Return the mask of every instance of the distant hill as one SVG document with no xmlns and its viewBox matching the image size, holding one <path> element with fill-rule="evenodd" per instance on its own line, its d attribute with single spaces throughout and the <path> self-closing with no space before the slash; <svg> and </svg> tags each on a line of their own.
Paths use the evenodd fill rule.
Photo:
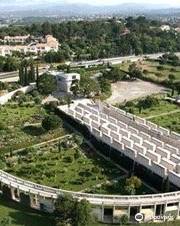
<svg viewBox="0 0 180 226">
<path fill-rule="evenodd" d="M 174 8 L 176 9 L 172 9 L 167 5 L 160 5 L 146 4 L 126 3 L 117 5 L 107 6 L 99 6 L 84 4 L 71 4 L 66 2 L 66 0 L 59 2 L 56 0 L 33 0 L 29 1 L 19 0 L 0 0 L 0 11 L 2 15 L 7 13 L 11 13 L 11 16 L 60 16 L 88 16 L 97 14 L 100 15 L 111 15 L 118 14 L 125 15 L 146 14 L 150 13 L 153 14 L 164 13 L 166 14 L 174 12 L 176 13 L 180 13 L 180 9 Z"/>
</svg>

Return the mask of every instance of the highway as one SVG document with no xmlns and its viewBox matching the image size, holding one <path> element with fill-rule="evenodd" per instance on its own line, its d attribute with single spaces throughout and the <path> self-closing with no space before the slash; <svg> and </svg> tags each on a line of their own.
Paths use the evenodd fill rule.
<svg viewBox="0 0 180 226">
<path fill-rule="evenodd" d="M 128 61 L 135 62 L 139 60 L 141 60 L 147 57 L 151 59 L 157 59 L 165 53 L 158 53 L 156 54 L 148 54 L 136 56 L 134 55 L 121 57 L 107 58 L 94 60 L 88 61 L 82 61 L 74 62 L 70 62 L 70 66 L 75 67 L 86 67 L 100 65 L 105 63 L 109 63 L 113 65 L 120 64 L 125 61 Z M 0 81 L 4 81 L 8 82 L 17 81 L 18 79 L 18 72 L 16 71 L 14 72 L 0 73 Z M 40 69 L 40 71 L 41 73 L 46 71 L 48 68 L 47 66 L 47 69 L 43 68 Z M 180 52 L 177 52 L 176 55 L 180 56 Z"/>
<path fill-rule="evenodd" d="M 144 59 L 146 57 L 150 58 L 151 59 L 156 59 L 163 55 L 165 53 L 159 53 L 155 54 L 150 54 L 135 56 L 135 55 L 119 57 L 110 58 L 98 59 L 99 60 L 83 61 L 73 62 L 69 65 L 73 66 L 77 66 L 76 67 L 80 66 L 84 66 L 86 67 L 94 65 L 99 65 L 105 63 L 109 63 L 114 65 L 122 63 L 123 61 L 127 61 L 136 62 L 136 61 Z"/>
<path fill-rule="evenodd" d="M 10 72 L 0 73 L 0 81 L 5 82 L 14 82 L 18 81 L 19 78 L 18 71 L 12 71 L 14 72 Z M 42 73 L 47 71 L 48 69 L 48 67 L 46 68 L 43 67 L 39 69 L 39 72 Z"/>
</svg>

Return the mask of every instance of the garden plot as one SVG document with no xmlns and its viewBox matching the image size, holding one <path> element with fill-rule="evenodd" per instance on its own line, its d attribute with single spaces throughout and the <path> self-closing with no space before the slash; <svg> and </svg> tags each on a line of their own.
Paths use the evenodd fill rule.
<svg viewBox="0 0 180 226">
<path fill-rule="evenodd" d="M 29 146 L 33 144 L 38 143 L 55 138 L 61 136 L 65 133 L 64 129 L 61 127 L 55 130 L 47 132 L 43 130 L 41 126 L 41 122 L 43 118 L 46 114 L 46 112 L 40 105 L 30 104 L 26 106 L 19 106 L 16 104 L 8 104 L 10 105 L 1 106 L 0 111 L 0 151 L 6 151 L 13 150 Z"/>
<path fill-rule="evenodd" d="M 72 139 L 64 139 L 61 141 L 37 147 L 25 149 L 25 150 L 18 154 L 11 154 L 3 160 L 1 160 L 1 165 L 3 169 L 12 174 L 25 179 L 38 183 L 56 188 L 60 188 L 69 190 L 78 191 L 86 190 L 91 188 L 97 184 L 102 184 L 122 176 L 124 173 L 113 165 L 112 163 L 108 162 L 91 150 L 87 145 L 83 144 L 79 146 L 73 137 Z M 7 164 L 3 164 L 4 161 Z"/>
</svg>

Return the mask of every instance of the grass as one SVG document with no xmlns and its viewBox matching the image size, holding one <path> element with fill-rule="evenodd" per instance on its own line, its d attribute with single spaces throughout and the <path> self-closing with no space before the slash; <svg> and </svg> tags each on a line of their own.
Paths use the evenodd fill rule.
<svg viewBox="0 0 180 226">
<path fill-rule="evenodd" d="M 180 66 L 172 66 L 168 64 L 160 65 L 158 61 L 152 60 L 143 60 L 145 61 L 135 62 L 142 71 L 146 70 L 146 73 L 143 73 L 145 79 L 146 78 L 151 79 L 151 81 L 158 82 L 158 83 L 168 79 L 169 74 L 173 74 L 175 76 L 175 80 L 178 81 L 180 80 Z M 129 62 L 125 62 L 119 65 L 119 66 L 122 70 L 127 71 L 128 71 L 129 65 L 133 64 Z M 159 71 L 158 66 L 162 66 L 163 68 L 161 71 L 160 69 Z"/>
<path fill-rule="evenodd" d="M 5 151 L 12 149 L 17 149 L 29 146 L 33 144 L 41 142 L 55 138 L 60 136 L 64 134 L 64 130 L 62 128 L 58 128 L 58 129 L 53 131 L 47 132 L 43 130 L 40 124 L 42 119 L 46 114 L 45 110 L 41 106 L 35 105 L 31 105 L 22 107 L 17 105 L 4 105 L 6 106 L 1 106 L 0 111 L 0 152 Z M 30 126 L 27 125 L 30 124 Z"/>
<path fill-rule="evenodd" d="M 180 111 L 180 107 L 177 105 L 169 102 L 165 100 L 160 99 L 159 104 L 153 106 L 153 107 L 145 109 L 144 110 L 143 108 L 141 113 L 139 113 L 139 110 L 136 104 L 140 100 L 133 101 L 133 106 L 129 107 L 125 107 L 121 106 L 119 107 L 122 108 L 127 111 L 129 111 L 129 109 L 133 110 L 133 112 L 134 114 L 153 122 L 158 125 L 169 129 L 176 132 L 180 133 Z"/>
<path fill-rule="evenodd" d="M 12 201 L 6 200 L 1 197 L 0 198 L 0 221 L 5 218 L 10 218 L 10 222 L 11 222 L 9 226 L 55 226 L 51 218 L 46 214 L 41 214 L 38 212 L 36 212 L 28 208 L 23 207 L 17 204 Z"/>
<path fill-rule="evenodd" d="M 127 195 L 127 193 L 124 188 L 125 188 L 126 184 L 126 178 L 122 178 L 117 181 L 113 183 L 111 183 L 105 184 L 100 187 L 95 188 L 90 191 L 90 193 L 99 194 L 108 194 L 106 193 L 117 195 Z M 142 185 L 139 189 L 136 189 L 136 195 L 152 194 L 153 192 L 152 190 L 148 188 L 143 184 Z"/>
<path fill-rule="evenodd" d="M 140 116 L 144 118 L 151 116 L 155 116 L 159 115 L 163 113 L 169 113 L 173 111 L 180 110 L 180 107 L 177 105 L 169 102 L 165 100 L 160 100 L 159 104 L 152 107 L 151 108 L 143 109 L 141 113 L 139 113 L 139 109 L 137 107 L 133 108 L 135 112 L 134 112 L 135 114 Z"/>
<path fill-rule="evenodd" d="M 149 119 L 153 122 L 161 126 L 168 128 L 172 131 L 176 131 L 176 132 L 180 133 L 180 112 L 176 113 L 175 113 L 171 115 L 161 116 L 155 118 Z"/>
<path fill-rule="evenodd" d="M 20 205 L 14 202 L 8 200 L 8 201 L 0 197 L 0 222 L 3 218 L 7 218 L 7 217 L 11 219 L 11 224 L 10 222 L 9 226 L 55 226 L 54 222 L 53 221 L 49 215 L 45 214 L 41 214 L 38 212 L 36 212 L 28 208 L 23 207 Z M 170 222 L 162 223 L 154 224 L 156 223 L 148 224 L 141 224 L 141 226 L 179 226 L 180 224 L 180 222 L 176 221 L 177 222 Z M 91 223 L 91 226 L 114 226 L 110 224 L 105 224 L 96 222 L 97 223 Z M 135 226 L 133 224 L 129 226 Z"/>
<path fill-rule="evenodd" d="M 80 191 L 85 190 L 91 188 L 97 184 L 105 183 L 105 182 L 121 176 L 125 173 L 120 170 L 111 163 L 98 156 L 98 155 L 86 145 L 82 145 L 82 147 L 70 147 L 59 150 L 58 143 L 53 143 L 38 148 L 34 148 L 29 149 L 25 155 L 17 154 L 6 158 L 6 164 L 3 169 L 10 173 L 11 173 L 20 177 L 26 179 L 42 184 L 53 187 L 76 191 Z M 2 163 L 5 161 L 1 160 L 1 165 L 5 165 Z M 76 158 L 76 153 L 79 155 Z"/>
</svg>

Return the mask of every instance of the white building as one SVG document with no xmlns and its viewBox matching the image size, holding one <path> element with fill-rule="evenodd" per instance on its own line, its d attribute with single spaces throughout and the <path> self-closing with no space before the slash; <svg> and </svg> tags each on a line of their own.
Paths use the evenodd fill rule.
<svg viewBox="0 0 180 226">
<path fill-rule="evenodd" d="M 34 53 L 35 55 L 45 53 L 50 51 L 54 51 L 57 52 L 59 48 L 60 44 L 59 44 L 58 40 L 51 35 L 47 35 L 44 39 L 41 40 L 41 42 L 33 42 L 27 45 L 0 45 L 0 55 L 3 56 L 12 55 L 13 52 L 21 52 L 25 54 L 29 52 L 30 53 Z M 15 40 L 14 44 L 16 41 L 20 41 L 21 40 L 21 44 L 23 44 L 23 40 L 25 40 L 25 37 L 23 36 L 18 36 L 18 37 L 22 37 L 22 41 L 20 38 Z M 6 38 L 6 40 L 8 36 L 9 37 L 8 35 Z M 10 37 L 9 40 L 11 40 Z M 13 39 L 15 38 L 14 36 Z"/>
<path fill-rule="evenodd" d="M 29 33 L 28 35 L 22 36 L 5 36 L 3 40 L 2 40 L 5 44 L 10 43 L 14 43 L 19 44 L 17 43 L 21 44 L 25 44 L 26 42 L 30 37 Z"/>
<path fill-rule="evenodd" d="M 170 31 L 171 29 L 172 28 L 168 25 L 163 25 L 159 28 L 163 31 Z"/>
<path fill-rule="evenodd" d="M 64 92 L 70 93 L 71 91 L 72 82 L 77 80 L 80 81 L 80 74 L 76 73 L 67 73 L 55 71 L 52 71 L 49 73 L 55 76 L 56 76 L 58 89 L 59 91 Z"/>
</svg>

